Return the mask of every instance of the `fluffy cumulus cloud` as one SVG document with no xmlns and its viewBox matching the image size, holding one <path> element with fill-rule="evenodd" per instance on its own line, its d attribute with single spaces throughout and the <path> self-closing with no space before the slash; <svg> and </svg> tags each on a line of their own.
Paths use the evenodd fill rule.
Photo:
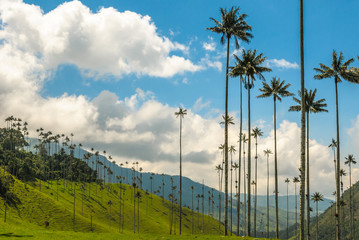
<svg viewBox="0 0 359 240">
<path fill-rule="evenodd" d="M 299 69 L 299 65 L 296 62 L 292 63 L 284 59 L 270 59 L 268 60 L 267 61 L 267 65 L 268 67 L 272 67 L 284 69 Z"/>
<path fill-rule="evenodd" d="M 160 77 L 170 77 L 179 73 L 199 71 L 200 67 L 183 57 L 170 54 L 175 50 L 186 51 L 186 47 L 158 34 L 156 27 L 149 16 L 142 16 L 132 11 L 119 12 L 113 8 L 102 8 L 96 13 L 92 13 L 90 9 L 78 1 L 66 2 L 46 14 L 37 6 L 25 4 L 20 0 L 1 0 L 0 5 L 0 15 L 2 23 L 2 28 L 0 32 L 0 37 L 5 42 L 2 46 L 2 51 L 8 51 L 19 50 L 28 54 L 27 59 L 37 67 L 48 69 L 56 69 L 59 64 L 66 63 L 76 64 L 85 74 L 92 76 L 110 73 L 119 76 L 130 74 L 155 76 Z M 12 57 L 16 58 L 16 51 Z"/>
</svg>

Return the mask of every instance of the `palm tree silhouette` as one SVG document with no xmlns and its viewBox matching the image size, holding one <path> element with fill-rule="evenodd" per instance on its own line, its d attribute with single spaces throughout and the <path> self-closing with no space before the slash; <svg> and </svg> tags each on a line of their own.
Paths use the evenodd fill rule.
<svg viewBox="0 0 359 240">
<path fill-rule="evenodd" d="M 287 90 L 291 85 L 292 84 L 285 84 L 285 83 L 284 79 L 282 82 L 279 78 L 273 77 L 269 86 L 266 82 L 261 82 L 263 83 L 263 87 L 259 90 L 264 93 L 256 97 L 261 98 L 265 98 L 273 96 L 274 104 L 274 151 L 275 173 L 275 197 L 276 219 L 276 238 L 279 238 L 279 231 L 278 204 L 278 181 L 277 158 L 277 148 L 276 125 L 276 102 L 277 100 L 281 101 L 281 97 L 286 97 L 294 95 Z"/>
<path fill-rule="evenodd" d="M 180 117 L 180 188 L 179 192 L 180 192 L 179 204 L 180 204 L 179 208 L 180 210 L 179 233 L 181 236 L 182 216 L 182 118 L 187 114 L 187 110 L 180 107 L 178 112 L 175 112 L 175 116 L 178 117 Z"/>
<path fill-rule="evenodd" d="M 315 97 L 316 97 L 317 89 L 314 89 L 314 91 L 310 90 L 309 93 L 307 89 L 305 89 L 304 100 L 305 98 L 305 104 L 306 118 L 307 116 L 306 123 L 306 128 L 307 132 L 306 136 L 307 140 L 307 145 L 306 149 L 307 149 L 306 176 L 306 180 L 307 190 L 306 194 L 307 204 L 307 235 L 310 236 L 310 201 L 310 179 L 309 154 L 310 156 L 309 143 L 310 139 L 309 134 L 309 113 L 314 113 L 327 112 L 329 111 L 324 108 L 328 106 L 325 102 L 325 99 L 316 100 Z M 294 101 L 300 105 L 295 105 L 290 107 L 288 111 L 301 111 L 301 100 L 300 100 L 295 97 L 293 97 Z M 299 90 L 299 96 L 301 96 L 301 92 Z"/>
<path fill-rule="evenodd" d="M 247 16 L 246 14 L 242 14 L 238 16 L 239 12 L 239 8 L 232 7 L 227 13 L 227 9 L 220 8 L 221 14 L 221 18 L 222 22 L 218 21 L 213 18 L 209 18 L 215 23 L 215 27 L 211 27 L 206 29 L 213 32 L 218 33 L 222 35 L 221 39 L 221 43 L 224 44 L 227 39 L 226 72 L 226 77 L 225 100 L 225 119 L 227 119 L 228 113 L 228 79 L 229 61 L 229 57 L 230 39 L 233 37 L 235 41 L 236 47 L 238 50 L 239 46 L 238 40 L 241 40 L 245 42 L 249 42 L 249 39 L 252 38 L 252 34 L 248 32 L 251 31 L 251 27 L 246 23 L 245 19 Z M 228 219 L 228 124 L 226 121 L 225 126 L 225 189 L 225 235 L 227 235 Z"/>
<path fill-rule="evenodd" d="M 240 185 L 241 179 L 241 164 L 242 146 L 242 139 L 243 135 L 242 131 L 242 127 L 240 124 L 240 129 L 239 140 L 237 141 L 239 145 L 239 149 L 238 172 L 238 190 L 237 195 L 238 193 L 237 200 L 237 236 L 239 236 L 240 224 L 240 203 L 241 205 L 240 198 L 241 200 L 240 195 L 241 183 Z M 239 121 L 242 122 L 242 119 Z"/>
<path fill-rule="evenodd" d="M 258 155 L 257 151 L 258 141 L 258 137 L 263 136 L 263 132 L 257 127 L 253 129 L 252 130 L 252 135 L 255 139 L 255 146 L 256 151 L 255 160 L 255 180 L 253 180 L 257 183 L 257 165 Z M 256 220 L 257 202 L 257 184 L 255 186 L 255 190 L 254 195 L 255 193 L 254 206 L 254 237 L 256 237 Z"/>
<path fill-rule="evenodd" d="M 239 133 L 239 137 L 238 144 L 239 142 L 238 151 L 239 152 L 238 159 L 239 166 L 238 171 L 238 178 L 240 183 L 241 175 L 240 173 L 241 169 L 241 160 L 242 146 L 242 142 L 241 138 L 243 134 L 242 127 L 243 123 L 243 119 L 242 108 L 243 107 L 242 100 L 242 84 L 244 81 L 243 77 L 244 77 L 245 72 L 245 68 L 244 66 L 239 64 L 241 62 L 237 62 L 237 64 L 236 64 L 238 67 L 237 74 L 236 76 L 240 75 L 240 115 L 239 126 L 240 128 Z M 237 236 L 239 236 L 240 221 L 239 216 L 240 218 L 240 184 L 238 184 L 238 192 L 237 211 Z M 230 76 L 235 77 L 231 74 L 230 72 Z M 239 67 L 241 67 L 241 71 L 240 71 Z M 236 57 L 236 59 L 240 59 L 238 58 Z"/>
<path fill-rule="evenodd" d="M 334 162 L 335 178 L 336 180 L 336 160 L 335 155 L 336 157 L 335 150 L 337 146 L 337 142 L 332 138 L 332 142 L 331 143 L 328 147 L 332 148 L 334 154 L 334 158 L 333 162 Z"/>
<path fill-rule="evenodd" d="M 287 179 L 286 177 L 285 182 L 287 185 L 287 230 L 286 228 L 287 232 L 287 240 L 288 238 L 288 234 L 289 228 L 288 224 L 289 214 L 289 205 L 288 192 L 288 188 L 290 181 L 288 177 Z"/>
<path fill-rule="evenodd" d="M 272 153 L 270 149 L 266 149 L 265 151 L 264 149 L 264 153 L 267 157 L 267 225 L 266 223 L 267 231 L 267 238 L 269 238 L 269 154 L 273 154 Z"/>
<path fill-rule="evenodd" d="M 353 231 L 354 227 L 353 203 L 353 199 L 352 186 L 353 188 L 351 181 L 352 183 L 352 164 L 356 164 L 355 158 L 354 158 L 353 154 L 349 154 L 348 157 L 345 157 L 346 161 L 345 162 L 346 165 L 349 165 L 349 179 L 350 183 L 349 185 L 350 195 L 350 199 L 349 203 L 350 207 L 350 222 L 351 234 L 351 238 L 355 237 L 354 236 Z"/>
<path fill-rule="evenodd" d="M 339 214 L 340 210 L 340 187 L 339 183 L 340 159 L 340 144 L 339 121 L 339 114 L 338 91 L 338 83 L 342 82 L 342 80 L 346 80 L 353 83 L 359 83 L 359 75 L 355 69 L 356 68 L 349 68 L 349 65 L 355 60 L 352 58 L 344 62 L 344 57 L 342 53 L 340 53 L 338 58 L 336 51 L 333 51 L 332 56 L 332 67 L 329 67 L 321 63 L 319 64 L 319 68 L 313 68 L 318 74 L 313 77 L 319 80 L 326 78 L 334 78 L 335 87 L 336 103 L 336 128 L 337 140 L 336 138 L 337 146 L 337 163 L 336 170 L 337 168 L 336 179 L 336 193 L 337 191 L 336 200 L 336 235 L 337 240 L 341 239 L 341 230 Z"/>
<path fill-rule="evenodd" d="M 232 226 L 233 217 L 232 219 L 233 209 L 233 188 L 232 183 L 233 183 L 232 179 L 233 175 L 233 161 L 232 157 L 233 153 L 235 153 L 236 150 L 234 146 L 231 146 L 229 149 L 229 150 L 231 157 L 231 169 L 230 167 L 231 175 L 230 193 L 231 197 L 230 199 L 231 201 L 231 209 L 230 218 L 231 218 L 230 222 L 230 226 L 231 236 L 232 234 L 232 230 L 233 224 Z"/>
<path fill-rule="evenodd" d="M 298 235 L 297 232 L 298 223 L 297 222 L 297 183 L 301 182 L 300 181 L 299 177 L 294 177 L 293 180 L 292 180 L 295 185 L 295 205 L 296 221 L 296 236 Z"/>
<path fill-rule="evenodd" d="M 316 226 L 316 240 L 318 240 L 318 230 L 319 232 L 318 224 L 319 220 L 318 211 L 318 203 L 319 201 L 323 201 L 323 195 L 318 192 L 314 192 L 311 198 L 312 202 L 313 200 L 316 204 L 316 223 L 317 221 Z"/>
<path fill-rule="evenodd" d="M 242 52 L 242 59 L 239 59 L 235 54 L 234 57 L 236 58 L 237 64 L 236 66 L 232 68 L 230 75 L 236 77 L 236 76 L 245 75 L 245 87 L 248 93 L 248 181 L 247 185 L 248 191 L 248 209 L 250 209 L 251 203 L 250 198 L 251 200 L 251 188 L 250 184 L 251 178 L 251 133 L 250 135 L 251 127 L 251 110 L 250 91 L 254 86 L 254 82 L 256 79 L 256 77 L 264 80 L 263 72 L 271 72 L 271 69 L 266 67 L 261 66 L 267 58 L 261 53 L 257 55 L 257 50 L 249 50 L 247 51 L 243 49 Z M 247 234 L 250 235 L 251 231 L 250 219 L 251 217 L 251 211 L 248 211 L 247 214 L 248 219 L 247 224 Z"/>
<path fill-rule="evenodd" d="M 243 228 L 244 234 L 246 231 L 247 213 L 247 209 L 246 192 L 246 180 L 247 176 L 245 166 L 245 145 L 248 141 L 248 139 L 244 133 L 242 137 L 243 145 L 243 181 L 244 189 L 243 187 L 244 195 L 244 221 Z"/>
<path fill-rule="evenodd" d="M 191 186 L 190 188 L 192 192 L 192 235 L 194 231 L 194 186 Z"/>
</svg>

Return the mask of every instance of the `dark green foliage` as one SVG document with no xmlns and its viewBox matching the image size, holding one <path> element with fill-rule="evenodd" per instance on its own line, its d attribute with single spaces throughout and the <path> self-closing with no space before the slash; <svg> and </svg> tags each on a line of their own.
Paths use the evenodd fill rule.
<svg viewBox="0 0 359 240">
<path fill-rule="evenodd" d="M 5 204 L 9 205 L 10 206 L 15 206 L 20 202 L 16 195 L 10 191 L 12 184 L 13 186 L 14 181 L 13 177 L 10 175 L 1 175 L 0 178 L 0 197 L 4 199 Z"/>
</svg>

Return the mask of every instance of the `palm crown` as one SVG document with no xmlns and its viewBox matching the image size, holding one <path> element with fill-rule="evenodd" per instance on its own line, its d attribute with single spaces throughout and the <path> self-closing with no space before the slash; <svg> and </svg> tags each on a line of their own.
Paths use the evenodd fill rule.
<svg viewBox="0 0 359 240">
<path fill-rule="evenodd" d="M 348 157 L 345 157 L 346 161 L 345 160 L 345 164 L 350 164 L 348 165 L 356 164 L 355 158 L 354 158 L 353 154 L 349 154 Z"/>
<path fill-rule="evenodd" d="M 180 116 L 182 118 L 185 116 L 183 115 L 187 115 L 187 110 L 183 108 L 179 108 L 179 111 L 177 112 L 175 112 L 175 116 L 178 117 Z"/>
<path fill-rule="evenodd" d="M 245 83 L 245 87 L 248 88 L 252 88 L 253 86 L 253 82 L 257 76 L 260 79 L 264 80 L 263 72 L 269 72 L 272 70 L 271 69 L 260 65 L 263 64 L 266 59 L 266 57 L 261 53 L 257 55 L 257 50 L 247 50 L 247 51 L 243 49 L 242 52 L 242 59 L 238 57 L 238 56 L 234 54 L 234 56 L 236 60 L 236 66 L 232 68 L 231 73 L 230 71 L 229 76 L 236 77 L 244 75 L 247 77 L 247 81 Z"/>
<path fill-rule="evenodd" d="M 253 129 L 252 130 L 252 136 L 255 138 L 262 136 L 263 136 L 263 132 L 257 127 Z"/>
<path fill-rule="evenodd" d="M 323 102 L 325 102 L 325 99 L 321 99 L 317 100 L 315 99 L 317 91 L 317 89 L 314 89 L 314 91 L 310 90 L 309 93 L 307 89 L 305 89 L 305 97 L 306 101 L 305 102 L 306 106 L 305 108 L 306 112 L 315 113 L 323 112 L 327 112 L 329 111 L 324 108 L 327 107 L 327 104 Z M 289 111 L 301 111 L 301 100 L 300 100 L 295 97 L 293 97 L 293 99 L 298 105 L 291 106 L 289 109 Z M 298 90 L 298 95 L 301 96 L 301 92 L 299 91 Z"/>
<path fill-rule="evenodd" d="M 260 89 L 259 90 L 264 93 L 256 97 L 261 98 L 263 98 L 273 96 L 275 100 L 279 100 L 280 101 L 282 100 L 281 97 L 285 97 L 292 96 L 293 94 L 287 90 L 291 85 L 289 83 L 285 85 L 285 80 L 281 81 L 280 78 L 274 77 L 273 77 L 271 81 L 270 85 L 265 82 L 261 82 L 263 83 L 263 87 Z"/>
<path fill-rule="evenodd" d="M 336 51 L 333 51 L 332 56 L 332 61 L 331 68 L 321 63 L 319 65 L 320 68 L 314 68 L 314 70 L 319 73 L 313 77 L 316 79 L 321 80 L 321 79 L 334 77 L 336 83 L 342 82 L 342 78 L 350 82 L 357 83 L 359 83 L 359 78 L 358 69 L 353 67 L 349 68 L 349 65 L 354 62 L 354 59 L 352 58 L 344 62 L 344 57 L 342 51 L 339 56 L 338 58 Z"/>
<path fill-rule="evenodd" d="M 248 32 L 252 30 L 250 24 L 249 26 L 245 20 L 247 16 L 246 14 L 242 14 L 238 16 L 240 8 L 236 7 L 232 7 L 228 13 L 226 8 L 220 8 L 221 14 L 221 22 L 211 17 L 210 19 L 214 22 L 216 26 L 208 28 L 206 29 L 213 32 L 222 34 L 221 43 L 224 44 L 226 38 L 229 39 L 233 36 L 236 44 L 236 48 L 239 48 L 238 38 L 248 43 L 251 37 L 253 37 L 251 33 Z"/>
</svg>

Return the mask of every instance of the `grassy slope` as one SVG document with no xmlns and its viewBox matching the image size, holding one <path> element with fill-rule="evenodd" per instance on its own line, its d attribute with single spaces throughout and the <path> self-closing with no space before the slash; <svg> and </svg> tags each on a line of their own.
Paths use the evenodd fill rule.
<svg viewBox="0 0 359 240">
<path fill-rule="evenodd" d="M 91 215 L 94 232 L 119 232 L 119 218 L 120 184 L 106 184 L 105 188 L 100 189 L 100 185 L 92 183 L 89 197 L 89 186 L 87 183 L 84 191 L 79 190 L 80 184 L 74 183 L 71 188 L 71 183 L 67 182 L 66 185 L 63 181 L 47 183 L 43 182 L 40 190 L 40 181 L 30 185 L 16 180 L 11 190 L 16 194 L 21 202 L 15 206 L 8 208 L 8 221 L 30 224 L 36 226 L 45 226 L 45 221 L 49 222 L 48 230 L 73 231 L 73 215 L 74 187 L 76 191 L 75 218 L 75 231 L 86 232 L 91 231 Z M 143 196 L 140 202 L 140 233 L 169 234 L 171 207 L 170 202 L 164 201 L 160 197 L 153 195 L 152 205 L 150 195 L 141 191 Z M 124 220 L 123 233 L 129 233 L 133 232 L 133 204 L 131 190 L 128 185 L 123 185 L 125 190 L 124 199 Z M 191 210 L 183 207 L 183 219 L 182 232 L 185 234 L 192 234 Z M 208 216 L 204 216 L 204 232 L 207 234 L 218 234 L 218 222 Z M 202 233 L 202 215 L 194 213 L 194 233 L 198 234 Z M 179 230 L 179 220 L 177 215 L 176 222 L 176 228 L 172 231 L 178 234 Z M 0 205 L 3 210 L 4 200 L 0 198 Z M 4 218 L 4 212 L 0 210 L 0 217 Z M 111 200 L 111 216 L 110 214 L 110 205 L 106 204 Z M 136 202 L 136 219 L 137 217 L 137 200 Z M 58 188 L 58 201 L 57 198 L 57 186 Z M 82 196 L 84 200 L 82 204 Z"/>
</svg>

